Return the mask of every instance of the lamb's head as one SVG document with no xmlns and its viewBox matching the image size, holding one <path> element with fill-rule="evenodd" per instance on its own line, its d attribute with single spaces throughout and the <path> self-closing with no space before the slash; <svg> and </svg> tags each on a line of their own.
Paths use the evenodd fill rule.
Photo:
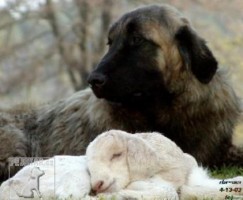
<svg viewBox="0 0 243 200">
<path fill-rule="evenodd" d="M 88 164 L 88 168 L 91 176 L 91 185 L 93 190 L 98 193 L 103 192 L 114 192 L 120 189 L 125 187 L 129 182 L 129 171 L 127 163 L 127 140 L 124 136 L 122 131 L 113 130 L 104 133 L 100 135 L 92 142 L 89 145 L 86 152 Z"/>
<path fill-rule="evenodd" d="M 158 159 L 156 159 L 156 153 L 146 142 L 146 141 L 135 135 L 130 134 L 122 131 L 115 130 L 111 130 L 100 135 L 89 145 L 86 152 L 88 164 L 88 168 L 91 176 L 91 184 L 92 188 L 96 193 L 107 192 L 115 192 L 120 190 L 124 188 L 132 181 L 150 177 L 152 175 L 157 171 L 159 166 Z"/>
</svg>

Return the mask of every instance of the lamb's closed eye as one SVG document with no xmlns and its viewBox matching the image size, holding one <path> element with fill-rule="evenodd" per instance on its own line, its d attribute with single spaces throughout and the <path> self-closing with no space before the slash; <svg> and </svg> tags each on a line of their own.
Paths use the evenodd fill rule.
<svg viewBox="0 0 243 200">
<path fill-rule="evenodd" d="M 113 161 L 111 160 L 117 159 L 121 157 L 122 157 L 123 153 L 124 152 L 120 152 L 118 153 L 114 153 L 111 158 L 110 160 Z"/>
</svg>

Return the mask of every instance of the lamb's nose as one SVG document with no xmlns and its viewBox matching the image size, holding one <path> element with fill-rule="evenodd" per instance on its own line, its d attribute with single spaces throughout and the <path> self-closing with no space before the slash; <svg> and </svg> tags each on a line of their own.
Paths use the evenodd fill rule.
<svg viewBox="0 0 243 200">
<path fill-rule="evenodd" d="M 96 193 L 99 193 L 102 189 L 103 184 L 104 186 L 104 181 L 100 180 L 98 181 L 92 186 L 92 190 Z"/>
<path fill-rule="evenodd" d="M 93 73 L 89 76 L 88 81 L 88 83 L 93 87 L 100 88 L 105 84 L 106 80 L 106 76 L 102 74 L 98 73 Z"/>
</svg>

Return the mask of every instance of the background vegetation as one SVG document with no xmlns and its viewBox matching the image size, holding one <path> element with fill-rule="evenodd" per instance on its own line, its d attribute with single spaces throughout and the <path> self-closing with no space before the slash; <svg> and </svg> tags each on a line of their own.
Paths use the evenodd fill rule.
<svg viewBox="0 0 243 200">
<path fill-rule="evenodd" d="M 191 21 L 195 28 L 203 38 L 205 38 L 215 54 L 221 67 L 228 69 L 230 78 L 236 91 L 241 98 L 243 98 L 243 14 L 242 10 L 243 6 L 242 0 L 135 0 L 0 0 L 0 107 L 8 107 L 21 102 L 36 102 L 38 103 L 52 101 L 67 97 L 75 91 L 82 89 L 87 87 L 86 79 L 90 71 L 97 63 L 106 50 L 106 35 L 109 25 L 123 13 L 136 7 L 151 3 L 166 3 L 175 6 L 185 14 Z M 236 131 L 235 143 L 243 145 L 243 119 L 241 119 Z"/>
</svg>

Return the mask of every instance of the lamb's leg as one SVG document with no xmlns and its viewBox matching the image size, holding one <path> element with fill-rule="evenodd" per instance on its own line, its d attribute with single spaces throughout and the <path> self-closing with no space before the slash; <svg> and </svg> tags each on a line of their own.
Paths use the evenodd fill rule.
<svg viewBox="0 0 243 200">
<path fill-rule="evenodd" d="M 105 194 L 101 195 L 102 196 L 107 199 L 107 198 L 111 199 L 113 198 L 121 200 L 122 199 L 127 199 L 132 200 L 130 199 L 142 200 L 140 199 L 147 200 L 166 200 L 164 199 L 173 200 L 179 200 L 179 198 L 175 188 L 169 183 L 161 179 L 157 178 L 153 178 L 142 181 L 137 181 L 133 182 L 127 186 L 128 187 L 116 193 L 110 194 L 109 195 Z"/>
<path fill-rule="evenodd" d="M 8 178 L 10 174 L 11 175 L 12 175 L 17 172 L 16 171 L 20 169 L 20 167 L 13 166 L 15 161 L 14 157 L 26 157 L 27 155 L 27 143 L 26 138 L 22 131 L 11 125 L 7 125 L 0 128 L 0 182 Z M 11 170 L 9 172 L 9 168 L 12 164 Z"/>
</svg>

